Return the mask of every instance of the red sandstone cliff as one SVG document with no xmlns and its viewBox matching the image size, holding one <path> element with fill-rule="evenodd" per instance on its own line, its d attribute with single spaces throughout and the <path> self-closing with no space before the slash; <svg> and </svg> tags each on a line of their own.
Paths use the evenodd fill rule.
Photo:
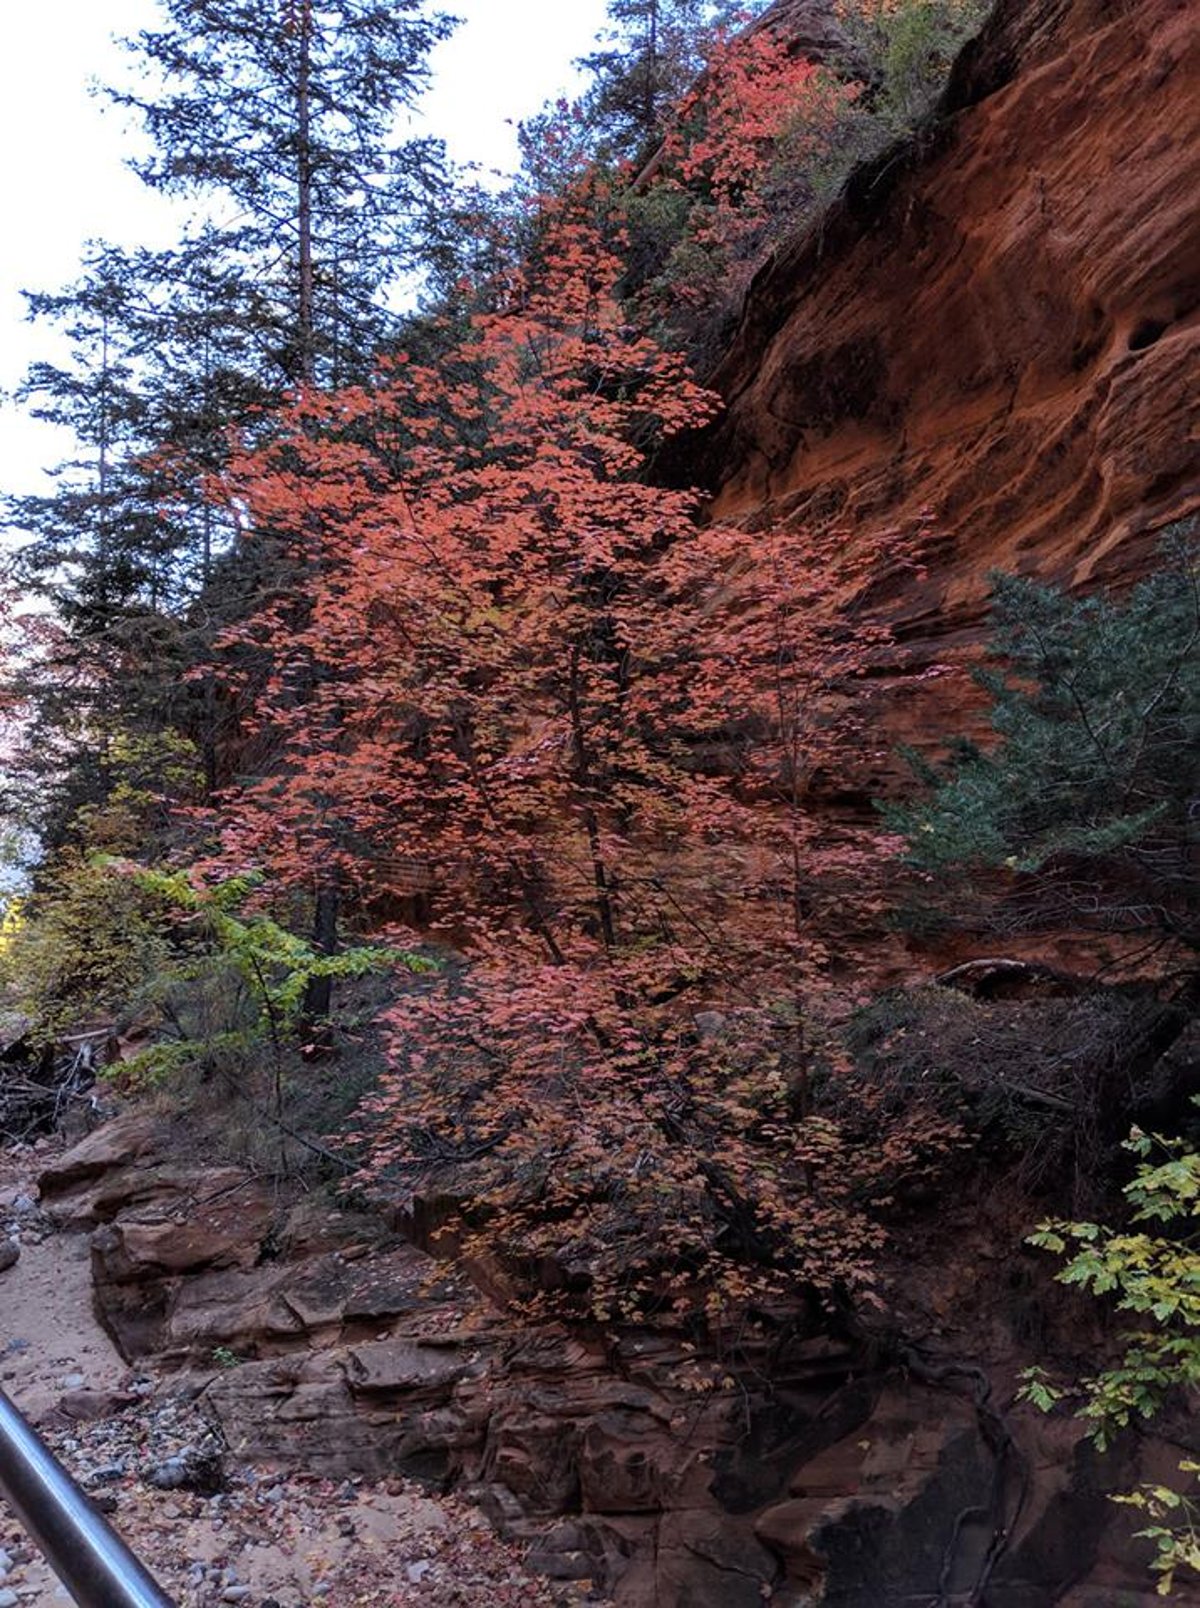
<svg viewBox="0 0 1200 1608">
<path fill-rule="evenodd" d="M 1200 30 L 1191 0 L 1000 0 L 992 19 L 959 63 L 943 103 L 920 138 L 856 174 L 846 195 L 815 230 L 776 256 L 754 283 L 737 336 L 715 380 L 730 406 L 714 443 L 719 515 L 854 524 L 894 520 L 929 506 L 949 536 L 923 587 L 901 606 L 904 634 L 919 650 L 974 636 L 992 568 L 1030 571 L 1078 584 L 1135 572 L 1151 545 L 1129 539 L 1186 513 L 1198 502 L 1196 354 L 1200 337 Z"/>
</svg>

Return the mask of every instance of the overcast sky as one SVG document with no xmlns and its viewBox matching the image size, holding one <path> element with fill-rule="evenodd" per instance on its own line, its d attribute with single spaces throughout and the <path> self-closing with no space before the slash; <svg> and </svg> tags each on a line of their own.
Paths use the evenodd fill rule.
<svg viewBox="0 0 1200 1608">
<path fill-rule="evenodd" d="M 169 207 L 122 167 L 130 145 L 122 116 L 88 94 L 88 82 L 119 77 L 123 55 L 111 40 L 154 23 L 155 0 L 0 0 L 0 342 L 0 392 L 9 393 L 33 357 L 55 357 L 50 331 L 26 323 L 21 288 L 55 290 L 75 278 L 83 244 L 89 237 L 165 246 L 176 232 Z M 430 131 L 446 139 L 456 159 L 509 168 L 515 162 L 515 123 L 572 82 L 571 61 L 586 51 L 605 18 L 605 0 L 447 0 L 445 8 L 464 19 L 455 36 L 434 55 L 435 82 L 425 105 Z M 0 403 L 0 492 L 38 491 L 46 487 L 43 470 L 63 457 L 67 445 L 52 430 L 29 421 L 6 395 Z"/>
</svg>

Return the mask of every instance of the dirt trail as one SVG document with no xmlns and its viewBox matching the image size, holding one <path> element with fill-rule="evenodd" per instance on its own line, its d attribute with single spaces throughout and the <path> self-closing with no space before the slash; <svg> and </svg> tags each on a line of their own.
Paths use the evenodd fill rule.
<svg viewBox="0 0 1200 1608">
<path fill-rule="evenodd" d="M 20 1185 L 0 1189 L 0 1222 L 8 1215 L 23 1252 L 16 1266 L 0 1276 L 0 1383 L 27 1416 L 40 1418 L 66 1392 L 84 1387 L 103 1390 L 115 1388 L 128 1369 L 92 1313 L 90 1259 L 86 1235 L 43 1237 L 36 1209 L 12 1212 L 12 1202 L 34 1201 Z"/>
<path fill-rule="evenodd" d="M 87 1236 L 54 1233 L 36 1205 L 36 1179 L 47 1151 L 0 1152 L 0 1247 L 8 1237 L 20 1244 L 20 1260 L 0 1275 L 0 1382 L 182 1608 L 243 1604 L 245 1608 L 354 1608 L 363 1603 L 375 1608 L 549 1608 L 588 1601 L 587 1583 L 563 1589 L 527 1574 L 517 1551 L 498 1540 L 478 1510 L 396 1479 L 381 1485 L 331 1482 L 232 1465 L 216 1442 L 195 1388 L 129 1371 L 93 1315 Z M 0 1608 L 61 1608 L 71 1601 L 0 1502 Z"/>
</svg>

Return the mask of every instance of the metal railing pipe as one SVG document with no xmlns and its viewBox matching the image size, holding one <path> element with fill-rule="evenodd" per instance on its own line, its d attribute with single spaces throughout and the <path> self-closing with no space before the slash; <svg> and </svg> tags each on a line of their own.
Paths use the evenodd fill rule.
<svg viewBox="0 0 1200 1608">
<path fill-rule="evenodd" d="M 175 1608 L 154 1580 L 66 1472 L 4 1392 L 0 1390 L 0 1492 L 80 1608 Z"/>
</svg>

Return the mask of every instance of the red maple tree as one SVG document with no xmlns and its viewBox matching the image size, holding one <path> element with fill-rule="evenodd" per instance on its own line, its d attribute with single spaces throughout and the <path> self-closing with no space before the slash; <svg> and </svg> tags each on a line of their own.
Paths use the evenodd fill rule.
<svg viewBox="0 0 1200 1608">
<path fill-rule="evenodd" d="M 467 959 L 438 986 L 408 992 L 390 1014 L 396 1063 L 369 1108 L 370 1179 L 393 1192 L 435 1186 L 463 1202 L 458 1242 L 524 1291 L 609 1318 L 620 1312 L 703 1310 L 716 1322 L 794 1286 L 866 1286 L 883 1231 L 875 1207 L 896 1173 L 946 1137 L 928 1120 L 869 1143 L 817 1107 L 813 1079 L 837 1068 L 823 1033 L 832 956 L 813 914 L 880 854 L 872 832 L 830 834 L 810 809 L 815 783 L 862 738 L 861 683 L 888 634 L 861 601 L 865 579 L 883 563 L 909 562 L 908 544 L 889 534 L 856 547 L 787 530 L 756 535 L 700 525 L 698 496 L 651 485 L 645 469 L 659 439 L 709 418 L 715 406 L 675 358 L 632 327 L 616 292 L 622 267 L 603 200 L 585 186 L 567 197 L 511 307 L 476 319 L 470 336 L 434 369 L 397 360 L 374 389 L 299 398 L 286 432 L 233 465 L 227 493 L 254 529 L 289 551 L 301 582 L 230 638 L 228 651 L 271 658 L 254 718 L 267 766 L 226 800 L 225 863 L 267 863 L 275 878 L 316 895 L 333 874 L 365 909 L 420 887 L 425 933 Z"/>
<path fill-rule="evenodd" d="M 629 203 L 636 214 L 644 214 L 652 233 L 672 218 L 677 236 L 638 296 L 642 315 L 692 346 L 700 346 L 740 304 L 751 279 L 773 247 L 812 212 L 827 175 L 839 171 L 836 149 L 846 133 L 847 113 L 863 88 L 792 52 L 778 31 L 761 30 L 717 37 L 704 74 L 678 107 L 659 152 L 637 183 Z"/>
</svg>

